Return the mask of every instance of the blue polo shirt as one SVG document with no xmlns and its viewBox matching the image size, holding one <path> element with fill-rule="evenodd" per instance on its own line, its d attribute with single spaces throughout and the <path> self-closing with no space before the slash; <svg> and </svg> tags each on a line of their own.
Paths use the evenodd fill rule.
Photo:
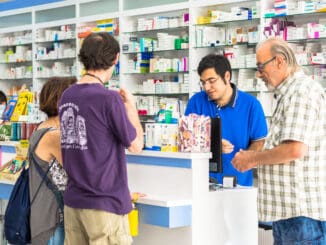
<svg viewBox="0 0 326 245">
<path fill-rule="evenodd" d="M 247 149 L 249 146 L 251 141 L 259 140 L 265 138 L 267 134 L 267 125 L 264 113 L 260 102 L 253 96 L 247 93 L 238 90 L 234 84 L 231 84 L 233 92 L 230 102 L 226 105 L 222 107 L 219 107 L 216 102 L 210 100 L 206 92 L 202 91 L 197 93 L 190 98 L 184 115 L 188 115 L 192 113 L 208 116 L 212 118 L 217 117 L 221 117 L 221 124 L 222 138 L 231 142 L 234 146 L 233 152 L 226 154 L 222 154 L 223 169 L 223 173 L 210 173 L 210 177 L 216 178 L 218 183 L 222 183 L 222 179 L 224 175 L 232 175 L 236 176 L 239 185 L 248 186 L 253 186 L 253 171 L 251 170 L 242 173 L 236 170 L 232 165 L 231 161 L 236 153 L 241 149 Z"/>
</svg>

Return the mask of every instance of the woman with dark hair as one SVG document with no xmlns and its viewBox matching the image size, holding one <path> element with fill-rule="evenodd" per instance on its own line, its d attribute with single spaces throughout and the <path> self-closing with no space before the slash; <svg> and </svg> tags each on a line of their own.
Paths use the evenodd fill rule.
<svg viewBox="0 0 326 245">
<path fill-rule="evenodd" d="M 0 123 L 2 123 L 2 117 L 4 116 L 2 116 L 6 109 L 7 103 L 7 98 L 4 92 L 0 90 Z"/>
<path fill-rule="evenodd" d="M 4 92 L 0 90 L 0 105 L 5 104 L 3 105 L 7 105 L 7 98 Z"/>
<path fill-rule="evenodd" d="M 29 160 L 29 171 L 30 201 L 35 198 L 31 207 L 31 215 L 30 219 L 31 229 L 31 240 L 32 244 L 43 245 L 64 245 L 63 212 L 63 192 L 66 186 L 67 180 L 67 176 L 62 166 L 62 162 L 60 142 L 60 129 L 58 113 L 58 103 L 64 91 L 78 80 L 74 77 L 51 77 L 44 85 L 41 91 L 39 100 L 40 108 L 47 116 L 47 119 L 40 124 L 32 135 L 29 141 L 30 145 L 28 154 Z M 42 181 L 43 177 L 41 173 L 46 174 L 45 180 L 49 180 L 49 184 Z M 54 188 L 49 188 L 50 185 Z"/>
</svg>

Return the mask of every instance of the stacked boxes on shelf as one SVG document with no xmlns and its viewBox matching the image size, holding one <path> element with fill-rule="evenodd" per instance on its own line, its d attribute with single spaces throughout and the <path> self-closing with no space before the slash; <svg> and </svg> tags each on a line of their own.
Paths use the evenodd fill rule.
<svg viewBox="0 0 326 245">
<path fill-rule="evenodd" d="M 31 64 L 33 56 L 32 53 L 32 31 L 20 31 L 9 34 L 8 36 L 0 37 L 0 63 L 6 64 L 0 67 L 1 79 L 27 79 L 32 78 L 32 68 Z"/>
<path fill-rule="evenodd" d="M 1 37 L 0 38 L 0 46 L 4 46 L 19 45 L 31 44 L 32 42 L 32 32 L 30 31 L 22 31 L 18 32 L 12 33 L 12 35 Z"/>
<path fill-rule="evenodd" d="M 216 24 L 225 23 L 231 23 L 236 21 L 258 19 L 260 15 L 259 11 L 259 4 L 257 1 L 255 5 L 249 8 L 245 7 L 231 7 L 229 12 L 215 9 L 210 9 L 207 16 L 198 16 L 197 19 L 195 38 L 196 47 L 212 47 L 222 45 L 228 45 L 240 43 L 255 43 L 259 40 L 258 29 L 256 25 L 250 26 L 252 27 L 236 26 L 236 25 L 224 27 L 219 26 L 212 26 L 215 22 Z"/>
<path fill-rule="evenodd" d="M 321 3 L 324 1 L 308 0 L 274 0 L 271 8 L 265 10 L 265 18 L 278 17 L 290 15 L 300 14 L 311 13 L 321 10 L 325 5 L 325 3 Z"/>
<path fill-rule="evenodd" d="M 38 28 L 35 35 L 36 37 L 35 58 L 37 62 L 35 66 L 36 76 L 37 79 L 44 79 L 48 78 L 52 76 L 71 76 L 76 74 L 76 48 L 75 25 L 62 25 L 53 27 L 45 28 Z"/>
<path fill-rule="evenodd" d="M 322 41 L 326 38 L 326 16 L 319 12 L 321 6 L 318 1 L 298 1 L 294 0 L 280 1 L 274 0 L 274 8 L 283 8 L 283 14 L 265 15 L 265 21 L 264 34 L 266 37 L 275 36 L 279 36 L 290 43 L 291 46 L 295 53 L 297 60 L 300 65 L 306 66 L 304 69 L 311 77 L 325 86 L 326 68 L 325 69 L 326 59 L 325 46 Z M 286 20 L 281 16 L 286 15 Z M 304 18 L 300 18 L 303 16 L 304 14 Z M 268 18 L 270 17 L 276 17 L 274 18 Z"/>
<path fill-rule="evenodd" d="M 75 37 L 75 32 L 72 26 L 70 25 L 62 25 L 57 28 L 49 28 L 41 29 L 41 28 L 36 30 L 36 42 L 57 41 L 69 39 L 74 39 Z"/>
<path fill-rule="evenodd" d="M 145 31 L 161 29 L 175 28 L 179 27 L 186 26 L 189 24 L 189 13 L 184 13 L 184 14 L 177 16 L 156 16 L 152 18 L 138 18 L 136 27 L 138 32 L 139 31 Z"/>
<path fill-rule="evenodd" d="M 101 31 L 107 32 L 112 35 L 118 35 L 119 33 L 119 21 L 118 23 L 117 19 L 113 19 L 109 18 L 111 19 L 98 20 L 94 22 L 89 23 L 80 25 L 78 27 L 78 38 L 84 38 L 88 36 L 90 34 L 94 32 L 103 32 Z"/>
</svg>

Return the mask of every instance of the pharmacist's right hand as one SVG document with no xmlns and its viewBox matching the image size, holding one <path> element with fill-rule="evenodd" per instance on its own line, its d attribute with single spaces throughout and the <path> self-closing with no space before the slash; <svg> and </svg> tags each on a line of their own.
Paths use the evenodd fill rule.
<svg viewBox="0 0 326 245">
<path fill-rule="evenodd" d="M 228 140 L 224 139 L 222 139 L 222 152 L 228 154 L 226 153 L 231 153 L 234 149 L 233 143 L 232 145 Z"/>
</svg>

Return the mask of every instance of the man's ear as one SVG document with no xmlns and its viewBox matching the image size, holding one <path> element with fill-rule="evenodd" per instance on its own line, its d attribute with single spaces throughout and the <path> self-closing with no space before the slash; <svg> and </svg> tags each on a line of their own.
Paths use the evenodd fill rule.
<svg viewBox="0 0 326 245">
<path fill-rule="evenodd" d="M 224 77 L 225 81 L 229 83 L 230 81 L 231 75 L 229 71 L 226 71 Z"/>
<path fill-rule="evenodd" d="M 285 64 L 285 60 L 284 57 L 283 57 L 279 55 L 280 56 L 276 56 L 275 60 L 276 59 L 277 68 L 279 68 L 283 65 Z"/>
<path fill-rule="evenodd" d="M 118 52 L 114 61 L 114 65 L 116 65 L 118 63 L 119 59 L 120 52 L 119 54 Z"/>
</svg>

